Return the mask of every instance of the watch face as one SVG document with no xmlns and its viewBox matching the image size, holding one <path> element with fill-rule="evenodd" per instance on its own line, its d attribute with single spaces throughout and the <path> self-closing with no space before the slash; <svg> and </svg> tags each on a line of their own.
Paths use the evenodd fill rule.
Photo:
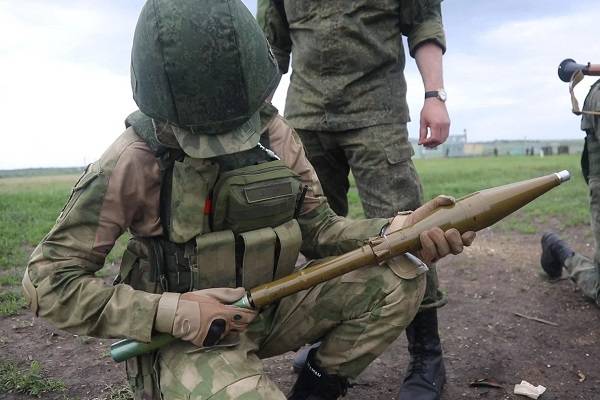
<svg viewBox="0 0 600 400">
<path fill-rule="evenodd" d="M 438 92 L 438 97 L 441 101 L 445 102 L 447 99 L 447 95 L 445 90 L 443 89 L 439 89 Z"/>
</svg>

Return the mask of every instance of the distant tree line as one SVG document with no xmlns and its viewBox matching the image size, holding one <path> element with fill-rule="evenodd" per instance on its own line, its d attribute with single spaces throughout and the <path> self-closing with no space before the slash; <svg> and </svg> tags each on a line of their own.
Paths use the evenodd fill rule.
<svg viewBox="0 0 600 400">
<path fill-rule="evenodd" d="M 65 167 L 61 168 L 32 168 L 22 169 L 4 170 L 0 170 L 0 178 L 18 177 L 37 176 L 64 175 L 73 175 L 82 173 L 85 167 Z"/>
</svg>

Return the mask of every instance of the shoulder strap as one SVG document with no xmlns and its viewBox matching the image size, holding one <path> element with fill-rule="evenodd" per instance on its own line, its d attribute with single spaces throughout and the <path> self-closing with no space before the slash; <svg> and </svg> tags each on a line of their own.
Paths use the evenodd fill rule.
<svg viewBox="0 0 600 400">
<path fill-rule="evenodd" d="M 148 146 L 154 154 L 158 162 L 160 170 L 160 180 L 161 184 L 160 193 L 160 215 L 164 233 L 166 237 L 170 231 L 170 222 L 171 218 L 170 213 L 172 174 L 174 163 L 183 159 L 184 155 L 183 151 L 179 149 L 170 148 L 160 143 L 156 136 L 154 123 L 150 117 L 137 110 L 128 116 L 125 121 L 126 127 L 133 127 L 138 135 Z"/>
</svg>

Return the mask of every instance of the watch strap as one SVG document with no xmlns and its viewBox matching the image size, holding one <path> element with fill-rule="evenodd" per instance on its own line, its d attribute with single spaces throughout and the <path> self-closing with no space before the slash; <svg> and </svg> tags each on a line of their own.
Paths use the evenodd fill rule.
<svg viewBox="0 0 600 400">
<path fill-rule="evenodd" d="M 437 98 L 439 94 L 439 91 L 437 90 L 433 91 L 426 91 L 425 94 L 425 98 L 430 98 L 435 97 Z"/>
</svg>

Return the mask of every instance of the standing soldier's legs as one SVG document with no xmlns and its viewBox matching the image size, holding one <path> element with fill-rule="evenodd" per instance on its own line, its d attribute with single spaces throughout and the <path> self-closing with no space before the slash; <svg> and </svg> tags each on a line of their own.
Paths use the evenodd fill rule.
<svg viewBox="0 0 600 400">
<path fill-rule="evenodd" d="M 393 341 L 413 318 L 423 297 L 425 282 L 418 268 L 404 260 L 400 263 L 362 268 L 283 299 L 276 305 L 266 307 L 240 338 L 239 346 L 201 350 L 185 342 L 177 342 L 161 350 L 159 358 L 160 384 L 164 400 L 195 399 L 285 399 L 283 395 L 264 373 L 260 359 L 297 349 L 307 342 L 322 338 L 322 345 L 311 360 L 320 375 L 306 388 L 300 380 L 294 388 L 294 398 L 300 399 L 309 392 L 324 399 L 335 399 L 339 394 L 329 397 L 319 392 L 331 381 L 355 377 Z"/>
<path fill-rule="evenodd" d="M 383 217 L 393 217 L 398 211 L 413 210 L 423 204 L 421 183 L 411 158 L 413 151 L 408 139 L 408 133 L 404 124 L 387 124 L 348 131 L 339 137 L 338 143 L 343 149 L 355 179 L 366 218 Z"/>
<path fill-rule="evenodd" d="M 317 131 L 297 130 L 304 146 L 309 160 L 313 166 L 320 180 L 325 195 L 332 210 L 338 215 L 343 216 L 347 216 L 348 212 L 348 204 L 347 195 L 349 188 L 349 184 L 348 175 L 350 170 L 343 149 L 339 148 L 335 142 L 335 137 L 331 138 Z"/>
<path fill-rule="evenodd" d="M 390 217 L 402 210 L 414 210 L 423 203 L 421 183 L 411 158 L 413 151 L 408 139 L 408 132 L 404 124 L 390 124 L 365 128 L 348 132 L 340 140 L 340 144 L 344 149 L 357 185 L 360 197 L 367 217 Z M 411 357 L 411 362 L 400 393 L 400 399 L 438 399 L 445 380 L 445 370 L 442 357 L 442 350 L 438 331 L 437 308 L 446 304 L 448 298 L 440 291 L 435 265 L 432 265 L 427 275 L 426 293 L 419 312 L 406 331 Z"/>
<path fill-rule="evenodd" d="M 331 203 L 335 204 L 340 195 L 347 196 L 347 177 L 339 177 L 340 172 L 347 174 L 347 169 L 336 169 L 331 162 L 324 162 L 328 153 L 335 149 L 335 159 L 340 159 L 339 148 L 343 149 L 345 158 L 355 178 L 363 208 L 367 217 L 391 217 L 399 211 L 416 209 L 422 202 L 422 187 L 411 159 L 413 152 L 408 139 L 408 132 L 405 124 L 388 124 L 340 132 L 315 132 L 299 131 L 307 152 L 309 159 L 316 169 L 326 194 L 333 192 Z M 433 264 L 427 274 L 427 283 L 425 295 L 419 313 L 407 329 L 411 360 L 399 399 L 410 399 L 417 396 L 426 399 L 438 399 L 445 380 L 445 371 L 443 363 L 441 346 L 438 332 L 437 309 L 447 303 L 447 299 L 439 289 L 436 269 Z M 295 360 L 295 366 L 302 364 L 306 352 Z M 341 181 L 346 182 L 345 186 L 339 187 Z"/>
</svg>

